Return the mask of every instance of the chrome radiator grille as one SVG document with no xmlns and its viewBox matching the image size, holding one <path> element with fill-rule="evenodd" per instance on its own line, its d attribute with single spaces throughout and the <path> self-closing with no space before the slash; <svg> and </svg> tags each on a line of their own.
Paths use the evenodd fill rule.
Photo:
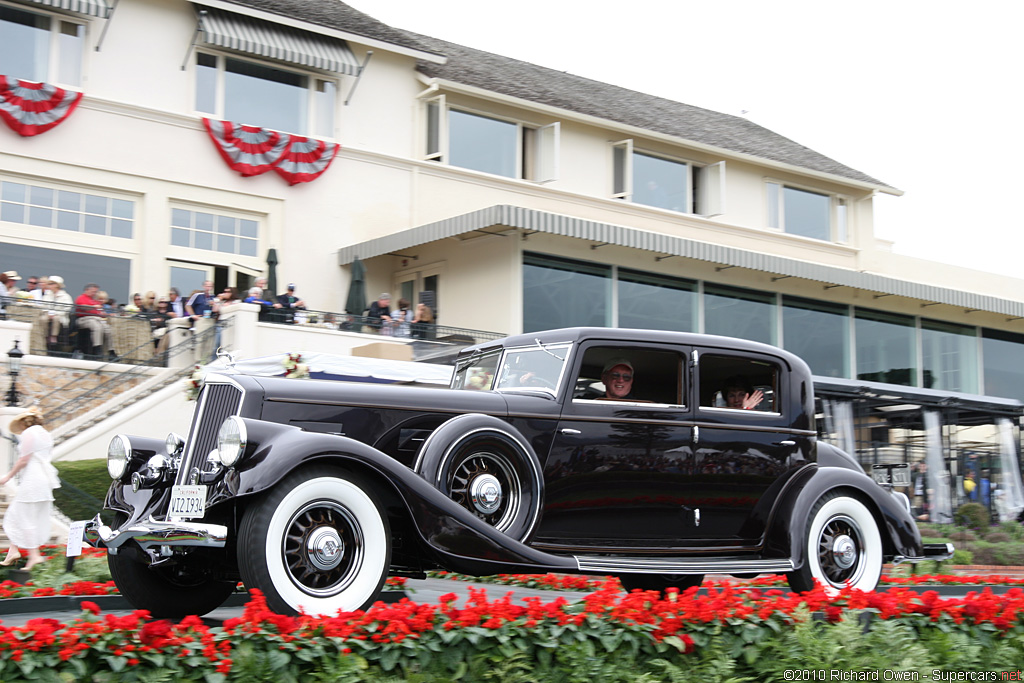
<svg viewBox="0 0 1024 683">
<path fill-rule="evenodd" d="M 193 467 L 199 466 L 203 470 L 208 469 L 207 456 L 216 445 L 217 434 L 221 424 L 227 417 L 237 414 L 240 407 L 243 393 L 239 388 L 232 384 L 205 384 L 202 390 L 187 440 L 181 466 L 177 474 L 176 484 L 188 484 L 188 476 Z"/>
</svg>

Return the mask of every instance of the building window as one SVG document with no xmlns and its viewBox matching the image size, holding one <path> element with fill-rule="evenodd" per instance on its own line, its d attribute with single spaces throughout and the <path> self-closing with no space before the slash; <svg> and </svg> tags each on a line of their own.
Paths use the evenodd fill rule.
<svg viewBox="0 0 1024 683">
<path fill-rule="evenodd" d="M 195 107 L 198 112 L 235 123 L 263 127 L 285 132 L 333 138 L 337 82 L 252 61 L 200 52 L 196 56 L 196 80 Z"/>
<path fill-rule="evenodd" d="M 3 181 L 0 185 L 0 221 L 106 236 L 131 239 L 133 234 L 134 216 L 134 201 L 95 194 L 8 181 Z"/>
<path fill-rule="evenodd" d="M 703 166 L 633 150 L 633 140 L 625 140 L 613 144 L 613 197 L 644 205 L 685 213 L 704 215 L 717 215 L 724 212 L 724 162 Z"/>
<path fill-rule="evenodd" d="M 523 270 L 523 331 L 527 332 L 576 326 L 589 326 L 606 327 L 611 326 L 611 267 L 597 264 L 537 254 L 525 254 Z"/>
<path fill-rule="evenodd" d="M 705 333 L 736 337 L 771 344 L 776 343 L 777 317 L 776 294 L 721 285 L 707 284 L 704 289 L 704 303 Z"/>
<path fill-rule="evenodd" d="M 855 314 L 856 362 L 858 379 L 910 386 L 917 386 L 917 336 L 914 318 L 890 313 L 858 309 Z"/>
<path fill-rule="evenodd" d="M 821 193 L 810 191 L 773 182 L 766 182 L 768 227 L 792 234 L 819 240 L 843 242 L 847 241 L 847 208 L 845 200 Z"/>
<path fill-rule="evenodd" d="M 984 394 L 1024 401 L 1024 335 L 988 329 L 982 329 L 982 352 L 984 372 Z"/>
<path fill-rule="evenodd" d="M 85 32 L 85 25 L 54 15 L 42 14 L 0 5 L 0 73 L 13 78 L 76 87 L 80 86 Z"/>
<path fill-rule="evenodd" d="M 695 281 L 619 268 L 617 280 L 618 300 L 618 327 L 692 332 L 697 330 L 697 285 Z"/>
<path fill-rule="evenodd" d="M 806 361 L 815 375 L 830 377 L 848 378 L 850 374 L 850 315 L 848 306 L 784 296 L 782 310 L 784 347 Z"/>
<path fill-rule="evenodd" d="M 257 256 L 259 223 L 255 220 L 177 208 L 171 210 L 171 245 L 246 256 Z"/>
<path fill-rule="evenodd" d="M 978 345 L 977 330 L 973 327 L 922 319 L 921 328 L 923 381 L 923 386 L 927 388 L 968 393 L 978 393 L 978 360 L 977 351 Z"/>
<path fill-rule="evenodd" d="M 454 166 L 510 178 L 524 179 L 539 182 L 547 182 L 557 179 L 560 123 L 537 127 L 446 106 L 444 95 L 426 102 L 426 159 L 444 162 Z"/>
</svg>

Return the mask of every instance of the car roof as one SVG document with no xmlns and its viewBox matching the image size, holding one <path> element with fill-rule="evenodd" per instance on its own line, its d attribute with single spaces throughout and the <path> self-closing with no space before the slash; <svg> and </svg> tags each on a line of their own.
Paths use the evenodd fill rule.
<svg viewBox="0 0 1024 683">
<path fill-rule="evenodd" d="M 666 343 L 680 345 L 710 346 L 722 349 L 773 354 L 786 358 L 791 366 L 804 363 L 792 354 L 772 345 L 732 337 L 671 331 L 623 328 L 586 327 L 572 327 L 515 335 L 465 348 L 459 353 L 459 359 L 472 354 L 490 351 L 505 347 L 519 347 L 540 344 L 573 343 L 583 341 L 636 342 Z"/>
</svg>

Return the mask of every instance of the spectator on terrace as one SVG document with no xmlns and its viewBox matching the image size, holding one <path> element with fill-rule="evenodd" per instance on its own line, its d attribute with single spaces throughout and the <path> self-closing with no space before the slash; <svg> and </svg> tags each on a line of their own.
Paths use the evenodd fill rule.
<svg viewBox="0 0 1024 683">
<path fill-rule="evenodd" d="M 169 291 L 168 299 L 169 305 L 169 310 L 173 315 L 173 317 L 184 318 L 187 314 L 184 305 L 184 301 L 181 297 L 178 288 L 172 287 Z"/>
<path fill-rule="evenodd" d="M 84 331 L 89 337 L 89 345 L 92 355 L 103 356 L 104 346 L 111 349 L 112 332 L 105 319 L 106 314 L 103 308 L 103 302 L 98 299 L 99 289 L 98 284 L 90 283 L 85 286 L 83 293 L 75 300 L 76 308 L 76 317 L 80 332 Z"/>
<path fill-rule="evenodd" d="M 70 314 L 74 301 L 64 288 L 64 279 L 59 276 L 50 276 L 47 280 L 47 290 L 43 296 L 43 302 L 52 302 L 58 305 L 48 309 L 47 344 L 51 347 L 56 345 L 62 330 L 68 327 L 70 320 Z"/>
<path fill-rule="evenodd" d="M 392 320 L 391 316 L 390 305 L 391 297 L 389 293 L 382 293 L 376 301 L 372 302 L 368 310 L 367 317 L 371 319 L 368 323 L 370 327 L 379 330 L 386 329 Z"/>
</svg>

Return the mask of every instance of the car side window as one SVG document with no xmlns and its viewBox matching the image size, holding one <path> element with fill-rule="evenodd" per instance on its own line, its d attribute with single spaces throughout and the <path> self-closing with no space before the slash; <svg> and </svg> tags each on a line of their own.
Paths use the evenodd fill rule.
<svg viewBox="0 0 1024 683">
<path fill-rule="evenodd" d="M 674 405 L 683 405 L 686 394 L 684 380 L 685 355 L 674 351 L 637 347 L 599 346 L 586 349 L 575 384 L 573 395 L 574 400 L 612 401 Z"/>
<path fill-rule="evenodd" d="M 699 403 L 702 408 L 717 408 L 778 413 L 781 409 L 779 391 L 780 371 L 778 365 L 764 360 L 736 356 L 707 353 L 700 356 L 699 367 Z"/>
</svg>

